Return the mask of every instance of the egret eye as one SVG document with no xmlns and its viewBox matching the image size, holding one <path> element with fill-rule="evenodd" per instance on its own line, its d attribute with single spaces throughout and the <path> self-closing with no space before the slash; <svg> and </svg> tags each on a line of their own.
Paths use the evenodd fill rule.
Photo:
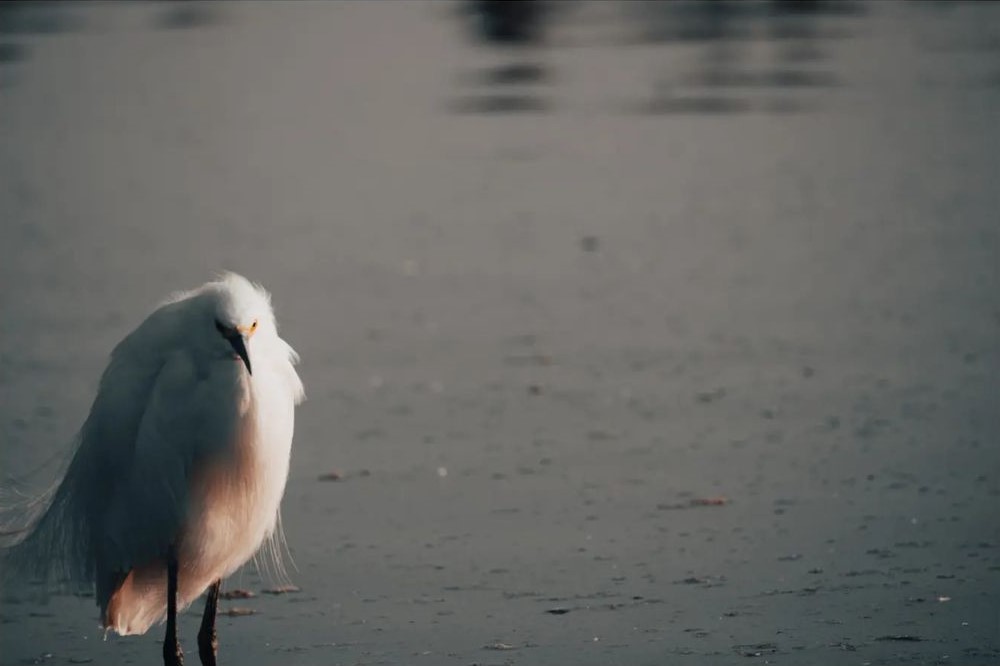
<svg viewBox="0 0 1000 666">
<path fill-rule="evenodd" d="M 256 329 L 258 325 L 258 321 L 256 320 L 254 320 L 250 328 L 251 332 L 256 330 Z"/>
</svg>

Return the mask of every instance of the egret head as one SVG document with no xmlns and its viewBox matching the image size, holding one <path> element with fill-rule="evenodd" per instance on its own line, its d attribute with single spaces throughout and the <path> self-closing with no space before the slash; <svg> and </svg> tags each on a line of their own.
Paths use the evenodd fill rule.
<svg viewBox="0 0 1000 666">
<path fill-rule="evenodd" d="M 227 272 L 218 282 L 210 283 L 212 324 L 215 330 L 215 347 L 224 353 L 242 361 L 250 375 L 252 374 L 251 351 L 251 340 L 260 335 L 266 336 L 274 334 L 273 315 L 267 293 L 241 276 Z"/>
</svg>

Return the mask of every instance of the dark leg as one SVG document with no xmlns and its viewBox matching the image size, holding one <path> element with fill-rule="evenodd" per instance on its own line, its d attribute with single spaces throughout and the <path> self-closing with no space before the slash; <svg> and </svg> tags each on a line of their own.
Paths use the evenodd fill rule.
<svg viewBox="0 0 1000 666">
<path fill-rule="evenodd" d="M 211 585 L 208 590 L 204 612 L 198 637 L 199 654 L 202 666 L 216 666 L 216 659 L 218 644 L 215 626 L 218 601 L 221 583 L 221 578 Z"/>
<path fill-rule="evenodd" d="M 183 666 L 183 653 L 177 638 L 176 622 L 177 608 L 178 562 L 175 548 L 171 546 L 167 558 L 167 577 L 168 581 L 167 602 L 167 620 L 166 633 L 163 645 L 164 666 Z"/>
</svg>

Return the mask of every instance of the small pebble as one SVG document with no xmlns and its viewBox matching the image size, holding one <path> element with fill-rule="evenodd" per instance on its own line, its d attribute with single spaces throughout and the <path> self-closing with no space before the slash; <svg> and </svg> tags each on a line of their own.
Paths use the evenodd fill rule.
<svg viewBox="0 0 1000 666">
<path fill-rule="evenodd" d="M 221 598 L 225 600 L 242 599 L 255 598 L 255 593 L 249 590 L 241 589 L 235 589 L 227 591 L 221 593 Z"/>
</svg>

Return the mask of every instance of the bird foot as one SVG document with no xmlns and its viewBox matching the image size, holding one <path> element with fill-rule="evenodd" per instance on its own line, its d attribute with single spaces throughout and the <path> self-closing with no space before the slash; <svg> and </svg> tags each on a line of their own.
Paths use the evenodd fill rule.
<svg viewBox="0 0 1000 666">
<path fill-rule="evenodd" d="M 164 641 L 163 650 L 164 666 L 183 666 L 183 652 L 179 644 L 175 642 L 172 646 L 169 641 Z"/>
<path fill-rule="evenodd" d="M 198 637 L 199 653 L 200 660 L 203 666 L 216 666 L 216 660 L 218 649 L 218 641 L 215 632 L 213 631 L 209 634 L 199 633 Z"/>
</svg>

